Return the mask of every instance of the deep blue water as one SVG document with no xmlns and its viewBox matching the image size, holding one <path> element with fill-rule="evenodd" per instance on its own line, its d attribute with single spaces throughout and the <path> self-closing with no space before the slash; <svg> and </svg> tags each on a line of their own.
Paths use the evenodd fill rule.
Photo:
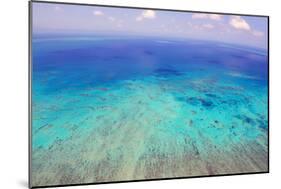
<svg viewBox="0 0 281 189">
<path fill-rule="evenodd" d="M 78 39 L 77 40 L 65 39 L 37 42 L 36 39 L 33 45 L 33 70 L 35 80 L 42 78 L 51 77 L 54 72 L 56 76 L 49 80 L 46 89 L 48 93 L 59 90 L 62 90 L 66 87 L 84 87 L 119 81 L 117 80 L 132 79 L 141 76 L 157 75 L 158 76 L 169 76 L 188 73 L 197 77 L 202 77 L 209 75 L 226 79 L 237 79 L 226 77 L 227 72 L 241 73 L 241 77 L 237 76 L 239 84 L 252 86 L 259 85 L 263 86 L 267 85 L 268 71 L 266 52 L 251 49 L 247 47 L 243 49 L 235 46 L 226 45 L 213 42 L 195 41 L 175 41 L 143 39 L 128 39 L 96 40 Z M 258 79 L 249 81 L 241 79 L 243 75 L 257 78 Z"/>
</svg>

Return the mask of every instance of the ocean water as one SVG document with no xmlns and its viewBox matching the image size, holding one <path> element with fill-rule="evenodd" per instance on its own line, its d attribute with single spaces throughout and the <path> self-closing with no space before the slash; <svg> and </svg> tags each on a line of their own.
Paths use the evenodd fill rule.
<svg viewBox="0 0 281 189">
<path fill-rule="evenodd" d="M 48 37 L 33 38 L 32 49 L 32 179 L 32 186 L 89 183 L 179 177 L 258 172 L 268 171 L 268 61 L 267 52 L 260 49 L 206 41 L 132 37 Z"/>
</svg>

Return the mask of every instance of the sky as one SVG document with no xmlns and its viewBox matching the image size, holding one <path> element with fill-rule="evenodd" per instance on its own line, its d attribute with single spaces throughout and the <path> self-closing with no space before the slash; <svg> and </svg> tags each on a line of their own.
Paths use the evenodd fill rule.
<svg viewBox="0 0 281 189">
<path fill-rule="evenodd" d="M 216 14 L 187 12 L 165 11 L 145 9 L 135 9 L 108 7 L 61 4 L 45 3 L 33 2 L 33 33 L 37 34 L 42 33 L 46 34 L 50 33 L 55 34 L 80 34 L 91 35 L 98 34 L 132 36 L 152 36 L 191 39 L 210 40 L 249 46 L 267 49 L 268 38 L 267 21 L 266 17 L 243 16 Z"/>
</svg>

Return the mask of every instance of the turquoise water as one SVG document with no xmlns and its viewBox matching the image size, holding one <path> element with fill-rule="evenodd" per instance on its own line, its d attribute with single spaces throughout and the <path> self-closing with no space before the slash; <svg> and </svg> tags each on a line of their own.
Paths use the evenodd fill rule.
<svg viewBox="0 0 281 189">
<path fill-rule="evenodd" d="M 69 38 L 41 36 L 34 39 L 32 46 L 33 57 L 32 90 L 32 182 L 32 186 L 105 182 L 115 181 L 225 174 L 267 171 L 268 135 L 268 71 L 267 52 L 263 50 L 213 42 L 189 40 L 144 38 L 96 37 L 74 37 Z"/>
</svg>

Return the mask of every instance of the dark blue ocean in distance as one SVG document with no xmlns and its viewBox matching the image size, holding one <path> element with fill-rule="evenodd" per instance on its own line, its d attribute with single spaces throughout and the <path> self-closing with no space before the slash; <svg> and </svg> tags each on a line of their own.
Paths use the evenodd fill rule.
<svg viewBox="0 0 281 189">
<path fill-rule="evenodd" d="M 70 185 L 69 180 L 79 177 L 80 183 L 161 178 L 256 172 L 267 171 L 268 133 L 268 59 L 266 50 L 217 42 L 196 40 L 141 37 L 99 36 L 95 37 L 75 36 L 35 36 L 32 43 L 32 104 L 33 114 L 32 125 L 33 175 L 36 185 L 47 185 L 50 178 L 57 180 L 58 184 L 65 183 Z M 62 169 L 65 177 L 57 176 Z M 66 162 L 63 167 L 58 168 L 61 162 Z"/>
<path fill-rule="evenodd" d="M 68 86 L 84 87 L 88 85 L 98 85 L 99 83 L 114 82 L 124 79 L 131 79 L 139 76 L 150 75 L 159 75 L 178 74 L 198 72 L 197 76 L 211 75 L 228 79 L 226 71 L 238 73 L 247 76 L 258 77 L 257 81 L 251 81 L 252 84 L 257 83 L 267 84 L 267 59 L 266 52 L 260 51 L 253 49 L 226 45 L 213 42 L 193 41 L 173 41 L 142 39 L 115 39 L 109 40 L 91 39 L 83 38 L 79 41 L 79 37 L 77 40 L 63 39 L 56 41 L 49 39 L 43 39 L 44 43 L 34 41 L 34 49 L 41 52 L 34 52 L 34 63 L 33 68 L 35 72 L 46 74 L 53 71 L 60 75 L 49 82 L 55 82 L 50 85 L 53 90 L 58 90 Z M 242 83 L 246 81 L 241 80 Z"/>
</svg>

